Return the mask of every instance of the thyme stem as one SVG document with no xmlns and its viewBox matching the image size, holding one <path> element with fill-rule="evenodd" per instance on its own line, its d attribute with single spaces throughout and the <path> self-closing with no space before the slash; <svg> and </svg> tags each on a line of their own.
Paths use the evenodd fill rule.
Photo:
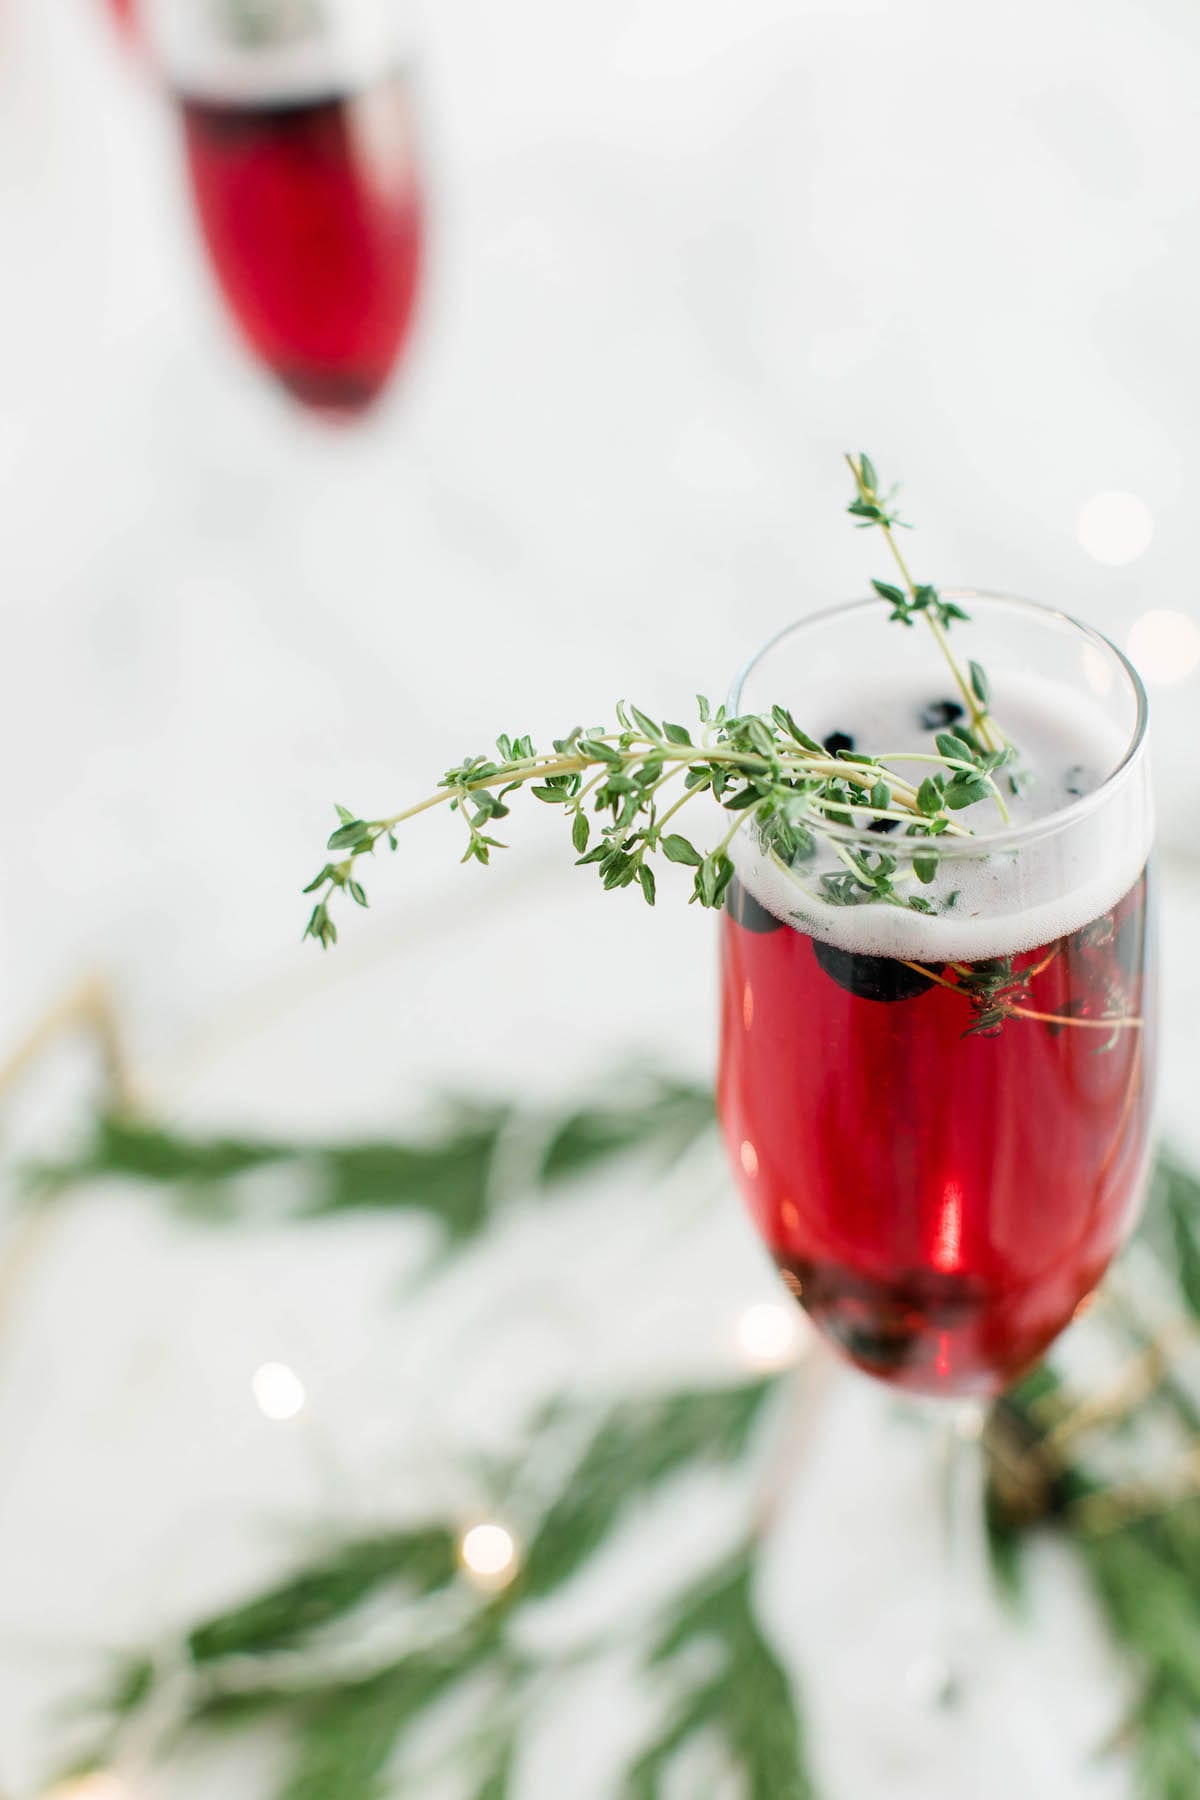
<svg viewBox="0 0 1200 1800">
<path fill-rule="evenodd" d="M 1025 1007 L 1015 1002 L 999 999 L 995 1003 L 1004 1016 L 1057 1025 L 1103 1030 L 1109 1033 L 1122 1029 L 1142 1029 L 1143 1019 L 1131 1015 L 1115 1014 L 1093 1019 L 1063 1014 L 1052 1014 Z M 905 967 L 924 976 L 932 983 L 950 992 L 970 997 L 968 989 L 960 981 L 953 981 L 924 964 L 906 959 L 900 959 Z M 969 965 L 954 963 L 950 967 L 969 977 L 972 972 Z M 1030 976 L 1039 972 L 1054 958 L 1048 957 L 1025 975 Z"/>
<path fill-rule="evenodd" d="M 362 907 L 368 900 L 356 872 L 360 857 L 374 853 L 382 837 L 396 850 L 395 828 L 442 805 L 460 813 L 469 833 L 463 859 L 487 863 L 493 850 L 505 847 L 489 828 L 508 815 L 510 795 L 523 788 L 565 814 L 579 863 L 595 864 L 606 889 L 639 884 L 648 903 L 655 903 L 654 855 L 694 869 L 692 900 L 718 907 L 734 874 L 728 850 L 742 825 L 752 820 L 759 847 L 789 871 L 815 856 L 819 835 L 831 846 L 842 869 L 818 875 L 822 900 L 835 906 L 879 902 L 932 914 L 934 901 L 908 884 L 931 885 L 938 871 L 938 837 L 972 838 L 960 815 L 981 800 L 993 799 L 1006 823 L 1010 817 L 993 772 L 1012 757 L 1011 745 L 988 714 L 988 677 L 975 661 L 964 672 L 948 642 L 947 626 L 963 609 L 914 579 L 893 532 L 899 522 L 882 501 L 875 469 L 866 454 L 847 458 L 856 485 L 852 514 L 883 531 L 904 586 L 873 583 L 893 607 L 892 617 L 908 625 L 923 613 L 965 703 L 970 722 L 936 733 L 937 753 L 896 751 L 884 756 L 856 754 L 851 741 L 831 735 L 822 742 L 801 728 L 784 705 L 736 718 L 699 696 L 701 732 L 696 740 L 684 726 L 655 720 L 627 702 L 618 703 L 616 729 L 573 730 L 548 752 L 538 752 L 528 737 L 497 739 L 498 758 L 474 756 L 444 774 L 434 794 L 389 815 L 368 821 L 338 807 L 340 823 L 326 845 L 336 855 L 304 890 L 316 896 L 305 934 L 328 946 L 338 937 L 328 904 L 341 891 Z M 685 836 L 665 830 L 691 798 L 704 791 L 734 817 L 714 850 L 702 854 Z M 906 838 L 928 839 L 902 855 L 859 838 L 853 854 L 835 840 L 837 827 L 904 825 Z M 658 796 L 668 782 L 682 774 L 686 789 L 660 814 Z M 902 762 L 933 765 L 918 786 L 892 767 Z M 963 716 L 956 704 L 947 711 L 952 721 Z"/>
<path fill-rule="evenodd" d="M 851 510 L 880 529 L 902 580 L 907 597 L 907 606 L 897 615 L 908 623 L 913 612 L 921 612 L 949 669 L 969 714 L 972 731 L 985 750 L 995 754 L 1011 747 L 1009 739 L 989 715 L 985 695 L 978 691 L 977 683 L 964 672 L 949 642 L 946 627 L 946 618 L 960 616 L 961 609 L 946 606 L 933 590 L 916 582 L 896 539 L 894 528 L 897 521 L 880 500 L 873 464 L 865 455 L 854 456 L 846 452 L 845 459 L 854 479 L 857 491 L 857 503 Z"/>
</svg>

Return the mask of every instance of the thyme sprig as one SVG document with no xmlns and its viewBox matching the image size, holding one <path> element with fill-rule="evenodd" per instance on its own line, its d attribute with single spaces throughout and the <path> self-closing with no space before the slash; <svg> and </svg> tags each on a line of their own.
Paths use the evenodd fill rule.
<svg viewBox="0 0 1200 1800">
<path fill-rule="evenodd" d="M 1053 962 L 1063 948 L 1061 940 L 1035 963 L 1019 968 L 1013 956 L 990 957 L 970 964 L 959 962 L 933 967 L 905 959 L 905 965 L 934 984 L 965 997 L 970 1005 L 971 1022 L 963 1036 L 996 1036 L 1010 1018 L 1043 1023 L 1060 1029 L 1070 1027 L 1106 1033 L 1105 1041 L 1096 1047 L 1101 1050 L 1115 1049 L 1123 1030 L 1142 1030 L 1143 1023 L 1117 983 L 1110 986 L 1107 1010 L 1093 1016 L 1077 1012 L 1046 1013 L 1027 1004 L 1031 982 Z"/>
<path fill-rule="evenodd" d="M 1011 743 L 990 715 L 991 689 L 987 673 L 979 663 L 970 659 L 964 671 L 949 641 L 948 632 L 953 621 L 967 621 L 970 615 L 954 601 L 943 599 L 936 587 L 915 581 L 895 536 L 896 529 L 911 529 L 892 508 L 896 489 L 882 496 L 878 476 L 870 457 L 861 451 L 857 457 L 847 453 L 845 459 L 855 480 L 856 496 L 847 509 L 864 530 L 875 526 L 882 532 L 904 585 L 872 579 L 872 587 L 892 608 L 891 619 L 910 627 L 919 615 L 924 618 L 949 668 L 969 715 L 969 725 L 962 734 L 978 750 L 1006 761 L 1011 753 Z"/>
<path fill-rule="evenodd" d="M 807 733 L 782 704 L 763 714 L 731 715 L 698 695 L 700 731 L 653 718 L 626 701 L 617 704 L 615 729 L 577 727 L 540 753 L 529 736 L 498 738 L 496 758 L 476 754 L 445 773 L 435 794 L 389 817 L 368 820 L 338 806 L 339 823 L 325 846 L 333 855 L 303 891 L 316 896 L 304 934 L 327 947 L 338 939 L 329 904 L 341 892 L 364 908 L 368 903 L 356 866 L 383 841 L 397 849 L 396 826 L 443 803 L 461 814 L 469 833 L 463 860 L 486 864 L 503 843 L 492 831 L 510 813 L 509 798 L 522 788 L 566 813 L 579 865 L 596 865 L 605 890 L 637 885 L 651 906 L 656 898 L 655 856 L 694 868 L 692 902 L 719 907 L 734 875 L 730 847 L 738 831 L 751 826 L 762 850 L 787 869 L 814 859 L 820 836 L 843 867 L 820 875 L 818 899 L 837 906 L 878 902 L 930 913 L 934 903 L 908 885 L 930 886 L 938 871 L 937 837 L 972 835 L 955 815 L 990 797 L 1007 825 L 1010 817 L 995 774 L 1013 759 L 1013 747 L 989 714 L 990 686 L 982 666 L 971 660 L 964 672 L 947 639 L 949 625 L 969 615 L 930 585 L 915 583 L 894 535 L 902 525 L 868 455 L 846 456 L 857 486 L 849 511 L 863 526 L 881 529 L 905 585 L 874 580 L 873 589 L 892 606 L 891 618 L 907 626 L 923 615 L 944 656 L 967 708 L 967 717 L 935 735 L 936 755 L 926 750 L 865 754 Z M 709 794 L 733 819 L 716 847 L 703 853 L 670 822 L 701 793 Z M 888 851 L 853 848 L 838 840 L 838 828 L 887 830 L 903 824 L 907 836 L 931 840 L 904 860 Z M 931 765 L 919 783 L 902 773 L 896 764 Z"/>
<path fill-rule="evenodd" d="M 369 903 L 357 871 L 360 859 L 384 844 L 397 849 L 396 826 L 443 803 L 461 815 L 469 834 L 462 860 L 489 864 L 493 851 L 506 847 L 493 830 L 510 812 L 510 796 L 522 789 L 566 814 L 578 865 L 595 865 L 605 890 L 638 885 L 648 905 L 656 899 L 655 857 L 694 868 L 692 900 L 706 907 L 720 906 L 734 873 L 729 848 L 738 831 L 752 825 L 761 848 L 789 868 L 813 859 L 822 826 L 861 828 L 876 820 L 905 825 L 908 835 L 929 839 L 972 834 L 955 816 L 985 798 L 1005 807 L 993 774 L 995 759 L 950 732 L 937 735 L 937 767 L 916 786 L 886 760 L 844 749 L 831 753 L 778 704 L 769 714 L 730 715 L 698 695 L 699 731 L 653 718 L 628 702 L 617 703 L 615 730 L 575 728 L 543 754 L 528 736 L 498 738 L 496 758 L 474 755 L 443 774 L 436 793 L 392 816 L 366 821 L 342 807 L 326 849 L 335 853 L 303 891 L 317 895 L 304 935 L 328 946 L 338 939 L 329 902 L 341 892 L 362 907 Z M 822 878 L 827 899 L 843 904 L 875 899 L 931 912 L 932 902 L 901 889 L 908 875 L 895 856 L 847 848 L 832 840 L 845 872 Z M 732 818 L 718 845 L 703 854 L 674 824 L 682 809 L 705 793 Z M 911 873 L 924 885 L 934 880 L 938 859 L 931 848 L 913 857 Z"/>
</svg>

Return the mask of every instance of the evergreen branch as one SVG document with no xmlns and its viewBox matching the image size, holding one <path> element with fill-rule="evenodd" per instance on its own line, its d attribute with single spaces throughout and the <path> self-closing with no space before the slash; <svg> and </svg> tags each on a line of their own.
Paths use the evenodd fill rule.
<svg viewBox="0 0 1200 1800">
<path fill-rule="evenodd" d="M 276 1800 L 382 1800 L 387 1769 L 403 1754 L 407 1729 L 454 1690 L 486 1674 L 493 1708 L 471 1748 L 478 1800 L 502 1800 L 508 1791 L 531 1679 L 553 1679 L 564 1658 L 541 1662 L 512 1638 L 523 1609 L 558 1591 L 626 1520 L 632 1507 L 687 1469 L 739 1462 L 779 1379 L 769 1378 L 726 1388 L 680 1392 L 617 1403 L 598 1427 L 529 1534 L 522 1571 L 509 1588 L 477 1601 L 471 1615 L 437 1640 L 364 1672 L 349 1674 L 335 1663 L 322 1672 L 323 1635 L 399 1585 L 433 1604 L 457 1577 L 455 1525 L 447 1520 L 349 1539 L 279 1583 L 188 1630 L 174 1656 L 128 1658 L 101 1703 L 114 1715 L 104 1742 L 117 1755 L 122 1733 L 156 1702 L 159 1663 L 186 1681 L 181 1721 L 195 1732 L 276 1723 L 290 1731 L 291 1758 Z M 757 1624 L 750 1598 L 757 1540 L 660 1613 L 650 1656 L 653 1666 L 673 1666 L 692 1638 L 716 1638 L 730 1667 L 716 1712 L 729 1755 L 745 1777 L 748 1793 L 773 1800 L 806 1800 L 810 1794 L 791 1684 Z M 562 1423 L 563 1408 L 554 1408 L 537 1429 Z"/>
<path fill-rule="evenodd" d="M 375 1534 L 341 1543 L 296 1575 L 250 1600 L 193 1627 L 186 1638 L 189 1660 L 197 1669 L 233 1657 L 258 1657 L 303 1645 L 320 1630 L 337 1621 L 384 1588 L 399 1586 L 424 1599 L 450 1584 L 457 1572 L 457 1539 L 443 1524 L 434 1525 Z"/>
<path fill-rule="evenodd" d="M 687 1470 L 713 1463 L 733 1467 L 747 1459 L 779 1379 L 620 1402 L 597 1426 L 526 1537 L 523 1570 L 508 1589 L 476 1602 L 465 1623 L 452 1607 L 447 1630 L 408 1654 L 352 1676 L 321 1664 L 327 1636 L 371 1601 L 404 1587 L 433 1613 L 458 1580 L 452 1561 L 457 1525 L 450 1519 L 356 1536 L 323 1551 L 289 1578 L 187 1630 L 167 1667 L 183 1665 L 190 1683 L 187 1716 L 194 1731 L 276 1721 L 290 1732 L 290 1763 L 278 1800 L 380 1800 L 410 1729 L 439 1703 L 486 1677 L 485 1717 L 470 1750 L 474 1800 L 503 1800 L 509 1791 L 530 1680 L 553 1680 L 559 1663 L 541 1665 L 513 1647 L 526 1608 L 563 1589 L 627 1521 L 633 1508 Z M 1139 1698 L 1113 1741 L 1133 1755 L 1144 1800 L 1182 1800 L 1196 1766 L 1196 1721 L 1200 1713 L 1200 1497 L 1177 1498 L 1160 1486 L 1160 1511 L 1111 1512 L 1102 1531 L 1089 1522 L 1096 1501 L 1120 1499 L 1111 1454 L 1129 1428 L 1128 1416 L 1075 1397 L 1052 1367 L 1045 1364 L 997 1407 L 989 1432 L 992 1535 L 998 1559 L 1015 1581 L 1028 1533 L 1047 1526 L 1060 1532 L 1088 1574 L 1115 1640 L 1139 1679 Z M 753 1603 L 755 1539 L 703 1572 L 682 1595 L 661 1601 L 650 1635 L 646 1667 L 662 1691 L 663 1719 L 623 1778 L 625 1800 L 648 1800 L 662 1791 L 679 1758 L 700 1756 L 711 1739 L 747 1794 L 766 1800 L 809 1800 L 813 1792 L 792 1685 L 760 1628 Z M 1200 1235 L 1200 1184 L 1176 1165 L 1164 1161 L 1141 1236 L 1148 1252 L 1158 1245 L 1183 1294 L 1192 1278 L 1191 1250 L 1177 1263 L 1174 1248 Z M 105 1753 L 119 1752 L 121 1733 L 154 1702 L 160 1659 L 132 1654 L 115 1666 L 103 1696 Z M 593 1133 L 575 1114 L 552 1137 L 570 1170 Z M 1143 1390 L 1138 1417 L 1167 1395 Z M 560 1406 L 538 1428 L 563 1420 Z"/>
<path fill-rule="evenodd" d="M 1053 1368 L 1045 1364 L 1000 1403 L 990 1428 L 990 1518 L 994 1555 L 1012 1572 L 1025 1535 L 1049 1524 L 1063 1533 L 1087 1573 L 1114 1639 L 1141 1685 L 1139 1699 L 1112 1739 L 1112 1746 L 1133 1753 L 1140 1800 L 1190 1800 L 1200 1759 L 1200 1469 L 1183 1489 L 1176 1485 L 1168 1452 L 1166 1471 L 1148 1471 L 1135 1428 L 1145 1418 L 1155 1461 L 1161 1464 L 1165 1421 L 1172 1418 L 1184 1445 L 1184 1462 L 1196 1463 L 1195 1407 L 1190 1388 L 1177 1393 L 1171 1372 L 1181 1344 L 1169 1350 L 1160 1330 L 1146 1334 L 1161 1363 L 1157 1382 L 1143 1381 L 1144 1351 L 1132 1366 L 1132 1394 L 1115 1409 L 1090 1397 L 1074 1398 Z M 1188 1261 L 1200 1229 L 1200 1182 L 1169 1159 L 1160 1161 L 1139 1235 L 1144 1251 L 1159 1257 L 1159 1274 L 1175 1284 L 1189 1307 L 1200 1298 L 1190 1287 L 1196 1266 Z M 1113 1472 L 1123 1461 L 1133 1466 L 1137 1480 L 1125 1482 Z M 1131 1305 L 1123 1297 L 1119 1314 L 1124 1321 Z M 1174 1252 L 1180 1244 L 1188 1246 L 1182 1261 Z"/>
<path fill-rule="evenodd" d="M 751 1594 L 755 1563 L 752 1546 L 746 1546 L 696 1584 L 676 1603 L 648 1658 L 650 1669 L 673 1674 L 678 1691 L 673 1710 L 662 1733 L 643 1751 L 626 1778 L 624 1800 L 658 1800 L 676 1756 L 694 1740 L 716 1734 L 734 1767 L 741 1772 L 748 1800 L 814 1800 L 815 1791 L 803 1759 L 803 1734 L 790 1679 L 766 1639 L 756 1617 Z M 698 1649 L 710 1652 L 702 1661 L 694 1654 Z"/>
<path fill-rule="evenodd" d="M 138 1180 L 185 1216 L 211 1223 L 264 1216 L 244 1178 L 271 1167 L 286 1170 L 294 1177 L 271 1218 L 302 1222 L 341 1213 L 393 1211 L 427 1216 L 440 1226 L 448 1241 L 461 1246 L 490 1225 L 500 1203 L 492 1176 L 500 1143 L 516 1132 L 525 1133 L 537 1154 L 533 1177 L 547 1193 L 625 1156 L 645 1151 L 670 1163 L 714 1123 L 713 1101 L 709 1088 L 647 1074 L 641 1082 L 614 1081 L 610 1092 L 549 1119 L 510 1104 L 445 1103 L 440 1130 L 425 1139 L 321 1144 L 194 1136 L 127 1115 L 99 1117 L 90 1140 L 73 1161 L 35 1167 L 26 1177 L 36 1193 L 49 1186 L 82 1188 L 116 1179 Z"/>
<path fill-rule="evenodd" d="M 561 1585 L 594 1553 L 636 1501 L 681 1470 L 706 1462 L 733 1463 L 742 1455 L 763 1407 L 778 1385 L 772 1377 L 738 1386 L 673 1394 L 663 1398 L 625 1402 L 614 1408 L 591 1440 L 573 1474 L 542 1519 L 528 1547 L 525 1565 L 515 1587 L 520 1596 L 540 1597 Z"/>
<path fill-rule="evenodd" d="M 341 1684 L 308 1703 L 300 1712 L 290 1767 L 275 1800 L 385 1800 L 385 1773 L 401 1745 L 406 1728 L 482 1665 L 493 1647 L 489 1636 L 476 1634 L 437 1652 L 413 1655 L 360 1680 Z"/>
</svg>

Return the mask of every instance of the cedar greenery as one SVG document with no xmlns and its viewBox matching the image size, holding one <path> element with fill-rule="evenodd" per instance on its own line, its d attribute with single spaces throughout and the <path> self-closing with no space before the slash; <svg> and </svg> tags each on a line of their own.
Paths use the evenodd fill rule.
<svg viewBox="0 0 1200 1800">
<path fill-rule="evenodd" d="M 479 1687 L 480 1727 L 456 1751 L 456 1760 L 493 1800 L 511 1797 L 521 1724 L 530 1703 L 572 1668 L 609 1650 L 607 1639 L 543 1657 L 526 1648 L 520 1628 L 525 1607 L 557 1591 L 607 1543 L 643 1497 L 689 1469 L 737 1465 L 748 1457 L 779 1383 L 769 1378 L 723 1388 L 680 1392 L 613 1403 L 537 1521 L 530 1522 L 519 1575 L 511 1586 L 492 1596 L 476 1595 L 457 1574 L 457 1520 L 441 1520 L 334 1541 L 294 1575 L 189 1629 L 176 1644 L 120 1660 L 97 1700 L 94 1749 L 75 1766 L 104 1767 L 119 1759 L 125 1737 L 167 1697 L 163 1750 L 180 1734 L 272 1724 L 289 1731 L 292 1748 L 275 1800 L 380 1800 L 385 1793 L 411 1791 L 387 1770 L 403 1753 L 406 1730 L 452 1692 Z M 752 1533 L 679 1593 L 652 1597 L 648 1621 L 633 1624 L 651 1679 L 661 1687 L 669 1724 L 636 1756 L 625 1778 L 629 1799 L 656 1794 L 655 1780 L 691 1740 L 716 1729 L 726 1755 L 760 1800 L 807 1800 L 813 1794 L 794 1689 L 758 1624 L 752 1589 L 759 1545 Z M 361 1668 L 348 1668 L 344 1646 L 363 1610 L 389 1601 L 417 1607 L 412 1646 Z M 588 1413 L 565 1402 L 535 1424 L 534 1433 L 578 1424 Z M 688 1650 L 698 1645 L 715 1652 L 722 1677 L 697 1683 Z M 493 1473 L 501 1488 L 514 1482 L 528 1455 Z"/>
<path fill-rule="evenodd" d="M 1200 1180 L 1171 1158 L 1159 1160 L 1139 1236 L 1144 1280 L 1122 1282 L 1121 1264 L 1105 1291 L 1110 1327 L 1129 1341 L 1136 1357 L 1101 1396 L 1080 1397 L 1050 1365 L 1044 1365 L 997 1405 L 989 1431 L 993 1476 L 990 1517 L 994 1551 L 1010 1586 L 1022 1580 L 1021 1550 L 1032 1532 L 1054 1530 L 1065 1536 L 1086 1572 L 1114 1640 L 1125 1656 L 1137 1687 L 1135 1701 L 1112 1735 L 1111 1745 L 1133 1753 L 1139 1800 L 1192 1800 L 1200 1758 L 1200 1417 L 1193 1377 L 1200 1343 L 1200 1291 L 1192 1279 L 1200 1263 Z M 1162 1321 L 1164 1291 L 1180 1309 L 1165 1325 Z"/>
<path fill-rule="evenodd" d="M 493 1177 L 500 1147 L 519 1138 L 527 1148 L 522 1170 L 539 1194 L 548 1194 L 620 1157 L 641 1152 L 669 1164 L 713 1124 L 713 1102 L 708 1088 L 648 1070 L 627 1076 L 580 1105 L 548 1114 L 512 1102 L 448 1099 L 434 1110 L 435 1130 L 412 1140 L 296 1143 L 271 1139 L 200 1138 L 130 1114 L 101 1115 L 75 1157 L 26 1172 L 33 1192 L 51 1195 L 66 1187 L 76 1191 L 116 1178 L 142 1183 L 180 1215 L 201 1221 L 302 1222 L 357 1212 L 391 1212 L 421 1217 L 436 1227 L 443 1246 L 464 1247 L 499 1219 L 509 1198 Z M 275 1184 L 266 1192 L 249 1178 L 269 1168 L 292 1176 L 281 1193 Z"/>
<path fill-rule="evenodd" d="M 698 720 L 691 726 L 655 718 L 627 701 L 617 704 L 615 726 L 576 727 L 540 753 L 529 736 L 500 736 L 494 756 L 474 755 L 444 773 L 435 794 L 390 816 L 366 820 L 342 806 L 326 847 L 331 854 L 304 891 L 315 896 L 304 934 L 327 948 L 338 940 L 330 903 L 341 894 L 364 908 L 368 903 L 357 865 L 383 843 L 397 850 L 396 827 L 441 804 L 459 813 L 468 831 L 463 860 L 487 864 L 504 842 L 494 834 L 518 790 L 563 811 L 579 865 L 594 865 L 606 890 L 637 886 L 649 905 L 656 901 L 656 857 L 693 868 L 692 900 L 710 908 L 720 906 L 735 871 L 729 850 L 736 833 L 750 827 L 764 850 L 790 869 L 814 858 L 819 838 L 831 846 L 843 869 L 818 876 L 819 897 L 832 904 L 886 903 L 932 913 L 933 902 L 907 884 L 929 885 L 938 871 L 937 838 L 972 835 L 957 815 L 989 798 L 1009 818 L 996 773 L 1014 760 L 1013 748 L 988 711 L 991 687 L 983 667 L 971 660 L 964 671 L 948 642 L 949 626 L 968 617 L 962 608 L 912 577 L 895 538 L 901 522 L 881 495 L 873 463 L 865 454 L 847 458 L 856 483 L 849 511 L 861 525 L 882 531 L 904 585 L 875 580 L 872 587 L 891 606 L 891 618 L 907 626 L 923 616 L 944 656 L 967 708 L 967 720 L 936 734 L 936 751 L 873 755 L 827 746 L 802 727 L 782 703 L 765 714 L 732 715 L 697 696 Z M 899 857 L 839 843 L 836 827 L 905 826 L 907 836 L 931 840 L 903 869 Z M 732 819 L 716 847 L 702 853 L 677 824 L 679 813 L 701 795 L 709 795 Z M 894 765 L 929 764 L 929 773 L 914 783 Z M 1018 791 L 1011 770 L 1006 785 Z"/>
<path fill-rule="evenodd" d="M 515 1521 L 525 1546 L 518 1580 L 495 1596 L 464 1595 L 457 1567 L 458 1518 L 437 1516 L 342 1532 L 330 1528 L 290 1575 L 179 1630 L 173 1642 L 117 1656 L 81 1720 L 90 1730 L 70 1766 L 95 1769 L 119 1760 L 127 1734 L 143 1745 L 148 1721 L 159 1733 L 158 1754 L 170 1754 L 180 1731 L 204 1736 L 265 1722 L 284 1728 L 290 1749 L 274 1800 L 373 1800 L 408 1789 L 388 1781 L 409 1729 L 457 1692 L 473 1695 L 480 1723 L 455 1750 L 472 1800 L 514 1800 L 523 1723 L 530 1706 L 570 1665 L 605 1653 L 610 1643 L 586 1643 L 547 1662 L 529 1653 L 520 1629 L 524 1609 L 558 1591 L 610 1542 L 642 1499 L 704 1464 L 739 1473 L 758 1462 L 786 1376 L 614 1401 L 598 1421 L 573 1398 L 551 1404 L 531 1426 L 531 1445 L 563 1426 L 582 1446 L 554 1486 L 538 1496 L 536 1516 Z M 1191 1377 L 1200 1340 L 1200 1181 L 1169 1158 L 1160 1162 L 1136 1249 L 1110 1280 L 1086 1327 L 1127 1343 L 1133 1360 L 1103 1393 L 1081 1394 L 1048 1362 L 995 1406 L 988 1432 L 991 1532 L 998 1574 L 1018 1589 L 1030 1536 L 1055 1533 L 1084 1569 L 1135 1684 L 1135 1700 L 1111 1739 L 1135 1759 L 1141 1800 L 1191 1800 L 1200 1746 L 1200 1404 Z M 761 1628 L 753 1595 L 762 1523 L 749 1526 L 681 1591 L 652 1596 L 645 1618 L 628 1623 L 661 1711 L 623 1777 L 623 1800 L 652 1800 L 676 1757 L 714 1746 L 754 1800 L 811 1800 L 815 1793 L 794 1686 Z M 77 1169 L 83 1184 L 134 1174 L 170 1207 L 189 1186 L 237 1192 L 248 1171 L 277 1161 L 306 1186 L 321 1148 L 178 1136 L 148 1126 L 121 1131 L 103 1123 Z M 538 1121 L 555 1182 L 629 1148 L 677 1150 L 685 1116 L 696 1134 L 712 1126 L 711 1100 L 683 1084 L 661 1082 L 638 1102 L 622 1093 Z M 454 1169 L 475 1189 L 476 1125 L 450 1113 L 439 1139 L 360 1147 L 374 1167 L 400 1170 L 396 1205 L 411 1210 L 410 1157 L 447 1171 L 427 1205 L 451 1239 L 476 1208 L 453 1198 Z M 412 1640 L 350 1668 L 345 1653 L 361 1610 L 403 1598 Z M 500 1493 L 527 1462 L 527 1449 L 491 1474 Z M 235 1221 L 253 1215 L 236 1198 L 208 1214 Z M 387 1204 L 385 1181 L 368 1204 Z"/>
</svg>

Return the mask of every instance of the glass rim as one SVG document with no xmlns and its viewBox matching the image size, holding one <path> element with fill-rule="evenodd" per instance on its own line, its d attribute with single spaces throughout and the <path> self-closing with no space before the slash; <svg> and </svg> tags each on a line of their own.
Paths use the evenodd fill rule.
<svg viewBox="0 0 1200 1800">
<path fill-rule="evenodd" d="M 960 602 L 995 604 L 1070 628 L 1107 659 L 1111 659 L 1128 680 L 1137 706 L 1132 733 L 1119 761 L 1094 790 L 1027 824 L 975 836 L 966 843 L 943 836 L 937 840 L 939 857 L 955 859 L 1015 849 L 1049 836 L 1098 811 L 1135 765 L 1145 747 L 1150 707 L 1142 679 L 1127 655 L 1102 632 L 1058 607 L 986 589 L 947 586 L 938 588 L 943 597 Z M 771 636 L 738 668 L 725 703 L 731 716 L 739 713 L 743 688 L 751 675 L 785 640 L 806 630 L 860 612 L 886 607 L 887 602 L 873 595 L 835 604 L 793 620 Z M 890 854 L 912 854 L 928 847 L 928 838 L 881 837 L 867 829 L 840 825 L 813 815 L 821 835 L 842 843 Z"/>
</svg>

